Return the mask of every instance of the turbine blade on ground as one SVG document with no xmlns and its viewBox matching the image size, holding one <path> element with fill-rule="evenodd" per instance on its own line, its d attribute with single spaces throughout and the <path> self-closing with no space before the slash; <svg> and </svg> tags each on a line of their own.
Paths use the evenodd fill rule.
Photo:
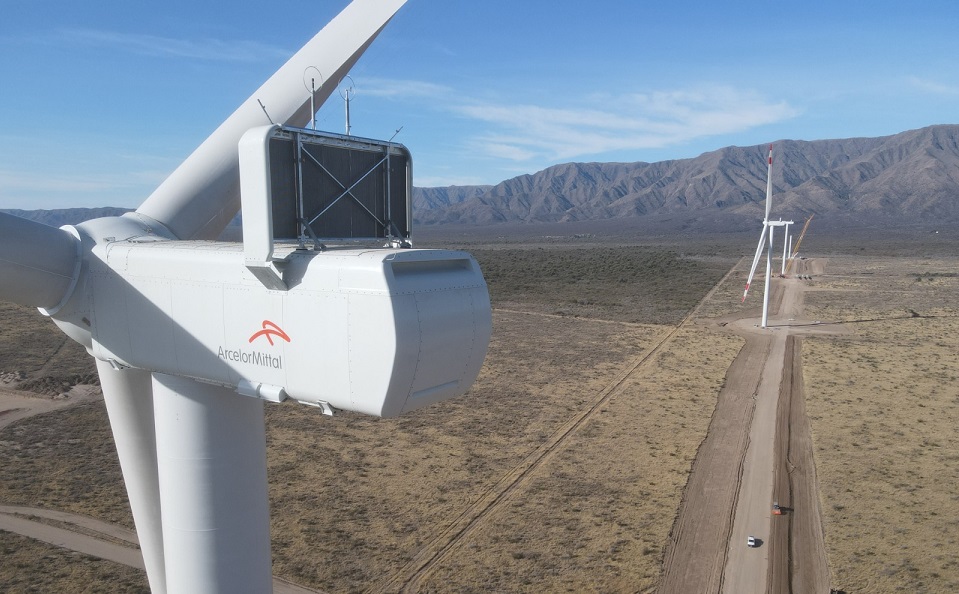
<svg viewBox="0 0 959 594">
<path fill-rule="evenodd" d="M 239 209 L 238 141 L 249 128 L 274 123 L 303 128 L 312 117 L 311 104 L 319 108 L 382 29 L 406 0 L 354 0 L 250 97 L 167 178 L 140 207 L 136 212 L 162 224 L 179 239 L 216 239 Z M 322 78 L 311 99 L 311 94 L 304 85 L 304 75 L 315 68 Z"/>
</svg>

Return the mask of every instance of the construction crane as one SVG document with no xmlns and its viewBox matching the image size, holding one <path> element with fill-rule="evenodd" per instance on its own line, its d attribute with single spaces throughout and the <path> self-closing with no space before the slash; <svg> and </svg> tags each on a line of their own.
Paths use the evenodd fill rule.
<svg viewBox="0 0 959 594">
<path fill-rule="evenodd" d="M 792 253 L 793 254 L 789 261 L 785 270 L 784 276 L 788 275 L 795 259 L 795 255 L 799 253 L 799 249 L 801 245 L 804 235 L 805 235 L 814 216 L 813 213 L 806 221 L 803 228 L 797 241 L 794 249 Z"/>
</svg>

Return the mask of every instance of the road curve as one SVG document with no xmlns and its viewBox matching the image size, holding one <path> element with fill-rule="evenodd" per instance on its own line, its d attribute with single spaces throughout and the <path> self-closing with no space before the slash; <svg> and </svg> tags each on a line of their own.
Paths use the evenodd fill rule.
<svg viewBox="0 0 959 594">
<path fill-rule="evenodd" d="M 14 533 L 60 547 L 143 570 L 144 566 L 135 532 L 112 524 L 77 514 L 62 511 L 0 504 L 0 530 Z M 24 418 L 57 410 L 99 398 L 98 391 L 86 386 L 66 399 L 54 399 L 20 391 L 7 387 L 0 387 L 0 432 L 9 425 Z M 322 591 L 302 587 L 281 578 L 273 577 L 273 594 L 315 594 Z M 39 520 L 54 520 L 59 525 L 52 525 Z"/>
</svg>

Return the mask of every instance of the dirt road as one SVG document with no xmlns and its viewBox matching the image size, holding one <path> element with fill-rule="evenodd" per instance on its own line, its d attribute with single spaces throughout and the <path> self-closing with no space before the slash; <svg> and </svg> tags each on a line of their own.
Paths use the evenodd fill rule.
<svg viewBox="0 0 959 594">
<path fill-rule="evenodd" d="M 800 333 L 822 331 L 822 327 L 801 320 L 803 282 L 790 279 L 776 281 L 771 299 L 771 328 L 759 330 L 757 317 L 729 321 L 724 328 L 746 338 L 746 343 L 728 370 L 705 439 L 699 447 L 665 553 L 663 574 L 657 592 L 828 592 L 829 576 L 823 543 L 811 439 L 803 401 Z M 440 560 L 456 552 L 459 543 L 530 476 L 551 459 L 553 453 L 593 417 L 619 389 L 625 378 L 648 362 L 653 351 L 667 347 L 676 329 L 664 333 L 652 350 L 640 356 L 532 454 L 470 507 L 445 531 L 423 546 L 421 552 L 397 573 L 370 587 L 374 591 L 418 590 Z M 129 534 L 114 533 L 115 527 L 88 524 L 91 519 L 58 512 L 0 507 L 0 528 L 136 567 L 142 567 L 142 560 Z M 16 420 L 74 403 L 30 396 L 12 390 L 0 389 L 0 429 Z M 275 592 L 311 592 L 291 584 L 275 581 Z M 776 499 L 789 510 L 782 516 L 771 516 L 771 503 Z M 764 544 L 755 550 L 746 547 L 746 535 L 758 536 Z M 29 516 L 43 516 L 57 525 L 37 521 Z M 821 271 L 821 262 L 814 269 L 802 268 L 806 273 Z"/>
<path fill-rule="evenodd" d="M 531 478 L 536 471 L 546 463 L 615 396 L 621 392 L 628 378 L 644 366 L 655 360 L 654 355 L 670 346 L 673 339 L 682 328 L 693 319 L 701 308 L 713 295 L 717 289 L 733 273 L 732 268 L 677 325 L 665 331 L 652 347 L 630 363 L 616 378 L 594 397 L 590 404 L 568 420 L 518 466 L 514 468 L 470 506 L 446 529 L 420 548 L 419 552 L 398 572 L 370 586 L 366 591 L 371 593 L 390 592 L 417 592 L 440 561 L 454 552 L 457 546 L 498 508 L 506 504 L 510 496 Z M 731 415 L 735 417 L 736 405 L 731 405 Z M 733 418 L 729 422 L 736 423 L 742 420 Z"/>
<path fill-rule="evenodd" d="M 770 345 L 763 367 L 760 382 L 754 397 L 756 402 L 740 481 L 734 522 L 730 537 L 722 587 L 722 592 L 733 594 L 763 594 L 767 591 L 766 581 L 770 547 L 762 545 L 769 542 L 773 478 L 773 444 L 775 439 L 776 417 L 785 351 L 785 333 L 774 331 L 768 338 Z M 746 547 L 748 536 L 759 539 L 760 545 L 754 548 Z"/>
<path fill-rule="evenodd" d="M 81 515 L 53 510 L 16 506 L 0 505 L 0 529 L 36 539 L 50 544 L 140 569 L 144 567 L 135 533 L 124 528 Z M 35 415 L 61 409 L 101 397 L 95 386 L 76 386 L 66 398 L 56 399 L 20 391 L 7 387 L 0 388 L 0 430 L 16 421 Z M 274 578 L 273 590 L 275 594 L 309 594 L 319 591 L 302 587 L 279 578 Z"/>
<path fill-rule="evenodd" d="M 803 282 L 795 278 L 774 280 L 769 328 L 759 328 L 759 320 L 751 317 L 727 321 L 726 326 L 747 340 L 738 358 L 731 364 L 707 435 L 697 455 L 665 555 L 663 577 L 658 593 L 708 592 L 741 593 L 792 592 L 828 592 L 829 575 L 823 539 L 811 439 L 803 401 L 800 344 L 795 335 L 824 330 L 801 319 Z M 795 274 L 821 273 L 823 262 L 801 260 Z M 788 510 L 784 515 L 772 515 L 772 502 L 777 501 Z M 747 548 L 747 536 L 758 539 L 759 547 Z"/>
<path fill-rule="evenodd" d="M 28 507 L 0 505 L 0 529 L 15 533 L 68 549 L 143 570 L 144 566 L 135 532 L 102 521 L 72 513 Z M 302 587 L 282 579 L 274 578 L 273 594 L 311 594 L 319 591 Z M 51 519 L 56 525 L 42 521 Z"/>
<path fill-rule="evenodd" d="M 726 561 L 726 550 L 729 540 L 748 435 L 743 429 L 751 424 L 755 402 L 752 392 L 741 387 L 758 384 L 762 364 L 768 354 L 770 341 L 758 338 L 747 342 L 728 370 L 725 388 L 721 391 L 706 437 L 695 458 L 679 513 L 665 551 L 664 572 L 658 593 L 719 592 Z"/>
<path fill-rule="evenodd" d="M 75 386 L 66 398 L 53 398 L 21 391 L 5 386 L 0 386 L 0 432 L 7 426 L 19 420 L 35 415 L 57 410 L 95 399 L 99 397 L 98 389 L 93 386 Z"/>
<path fill-rule="evenodd" d="M 779 552 L 774 563 L 769 564 L 768 592 L 828 592 L 830 587 L 829 570 L 823 543 L 824 539 L 811 431 L 805 409 L 801 364 L 801 336 L 792 335 L 787 337 L 783 380 L 776 425 L 775 472 L 773 498 L 780 505 L 781 515 L 773 515 L 768 550 Z"/>
</svg>

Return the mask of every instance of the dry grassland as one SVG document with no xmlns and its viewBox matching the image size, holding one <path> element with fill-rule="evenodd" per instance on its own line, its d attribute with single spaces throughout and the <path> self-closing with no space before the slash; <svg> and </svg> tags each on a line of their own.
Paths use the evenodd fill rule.
<svg viewBox="0 0 959 594">
<path fill-rule="evenodd" d="M 468 396 L 389 421 L 343 413 L 330 420 L 297 405 L 267 406 L 268 448 L 275 573 L 302 584 L 339 592 L 360 591 L 402 571 L 405 563 L 572 419 L 594 404 L 597 397 L 665 335 L 687 312 L 734 262 L 717 258 L 688 258 L 669 251 L 632 248 L 569 249 L 560 255 L 571 274 L 547 266 L 553 258 L 534 249 L 480 254 L 495 307 L 493 340 L 482 374 Z M 436 567 L 423 589 L 448 591 L 601 589 L 630 590 L 653 587 L 689 466 L 702 439 L 726 368 L 740 346 L 738 340 L 688 326 L 652 364 L 644 366 L 582 428 L 561 446 Z M 127 526 L 132 525 L 103 405 L 95 403 L 19 422 L 0 434 L 0 502 L 70 510 Z M 25 310 L 4 312 L 4 328 L 36 324 L 16 342 L 37 347 L 2 354 L 0 371 L 27 369 L 31 378 L 59 372 L 42 361 L 70 349 L 48 322 Z M 69 555 L 54 559 L 43 553 L 32 566 L 26 559 L 0 566 L 0 591 L 46 590 L 50 572 L 41 562 L 54 563 L 68 577 Z M 112 563 L 94 582 L 109 590 L 123 582 Z M 49 346 L 32 338 L 49 331 Z M 68 581 L 54 590 L 71 591 Z"/>
<path fill-rule="evenodd" d="M 737 260 L 732 258 L 698 254 L 687 254 L 661 247 L 596 245 L 591 247 L 548 244 L 517 248 L 477 249 L 472 251 L 481 266 L 490 288 L 495 307 L 636 323 L 676 324 L 696 305 Z"/>
<path fill-rule="evenodd" d="M 103 402 L 89 402 L 63 411 L 29 418 L 7 427 L 0 435 L 0 502 L 10 505 L 22 505 L 74 512 L 132 528 L 133 523 Z M 0 558 L 0 592 L 13 594 L 23 592 L 149 592 L 144 571 L 80 554 L 0 530 L 0 545 L 5 553 Z"/>
<path fill-rule="evenodd" d="M 268 444 L 274 543 L 275 572 L 298 582 L 337 592 L 356 591 L 399 570 L 417 550 L 530 453 L 596 393 L 627 360 L 647 350 L 659 333 L 659 328 L 618 325 L 514 313 L 494 314 L 494 339 L 482 374 L 469 395 L 389 422 L 346 413 L 329 420 L 293 406 L 268 408 Z"/>
<path fill-rule="evenodd" d="M 20 384 L 20 389 L 51 395 L 67 391 L 70 386 L 80 383 L 97 382 L 94 362 L 83 347 L 67 337 L 47 318 L 42 316 L 36 309 L 0 302 L 0 374 L 16 372 L 26 380 Z"/>
<path fill-rule="evenodd" d="M 736 260 L 683 256 L 667 249 L 534 247 L 475 250 L 488 278 L 495 308 L 493 343 L 479 380 L 467 396 L 389 422 L 345 413 L 329 419 L 296 405 L 267 406 L 268 446 L 275 573 L 299 583 L 335 592 L 358 592 L 405 572 L 405 564 L 554 436 L 570 419 L 588 409 L 693 306 Z M 804 337 L 803 360 L 808 413 L 812 424 L 833 586 L 851 592 L 959 592 L 959 304 L 959 270 L 953 259 L 830 256 L 826 273 L 806 283 L 805 318 L 846 322 L 851 335 Z M 528 591 L 649 591 L 657 585 L 663 552 L 693 457 L 705 434 L 724 375 L 743 341 L 710 325 L 690 324 L 616 389 L 604 404 L 442 557 L 420 583 L 424 592 Z M 0 433 L 0 502 L 72 511 L 132 527 L 105 410 L 99 402 L 17 422 Z M 144 573 L 0 532 L 0 591 L 146 591 Z M 92 371 L 86 354 L 33 311 L 0 304 L 0 372 L 24 371 L 38 391 L 53 392 Z M 761 305 L 761 282 L 744 306 L 739 303 L 749 262 L 741 263 L 699 312 L 699 319 L 756 313 Z"/>
<path fill-rule="evenodd" d="M 825 291 L 806 292 L 806 317 L 824 320 L 846 320 L 853 334 L 839 337 L 805 337 L 803 359 L 807 404 L 814 437 L 826 536 L 833 586 L 851 593 L 934 592 L 959 592 L 959 435 L 955 430 L 959 420 L 959 269 L 954 260 L 912 259 L 884 259 L 832 257 L 825 276 L 812 284 Z"/>
<path fill-rule="evenodd" d="M 734 269 L 725 282 L 718 287 L 712 296 L 699 310 L 698 317 L 702 320 L 721 318 L 738 317 L 755 314 L 757 318 L 761 315 L 763 295 L 763 278 L 758 276 L 754 279 L 747 301 L 742 300 L 743 291 L 751 262 L 748 257 L 744 257 L 739 260 Z"/>
<path fill-rule="evenodd" d="M 63 510 L 93 517 L 132 529 L 133 525 L 110 428 L 102 401 L 78 405 L 63 412 L 36 416 L 10 425 L 0 435 L 0 502 L 9 505 L 18 505 Z"/>
<path fill-rule="evenodd" d="M 689 326 L 673 338 L 672 348 L 658 353 L 627 380 L 602 409 L 533 478 L 441 563 L 424 590 L 434 592 L 478 592 L 501 591 L 548 592 L 632 592 L 652 590 L 658 581 L 664 546 L 675 517 L 692 460 L 705 434 L 726 369 L 739 350 L 741 340 Z"/>
<path fill-rule="evenodd" d="M 53 593 L 92 594 L 96 593 L 127 594 L 143 593 L 149 591 L 142 571 L 65 549 L 11 533 L 0 531 L 0 568 L 0 588 L 5 594 L 28 593 Z M 42 567 L 42 571 L 37 571 L 37 566 Z"/>
</svg>

